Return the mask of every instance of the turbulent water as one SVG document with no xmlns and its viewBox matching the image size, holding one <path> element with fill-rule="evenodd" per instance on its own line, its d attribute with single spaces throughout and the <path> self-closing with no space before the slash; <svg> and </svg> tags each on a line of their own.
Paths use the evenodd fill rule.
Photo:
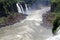
<svg viewBox="0 0 60 40">
<path fill-rule="evenodd" d="M 42 9 L 38 10 L 31 10 L 29 16 L 27 16 L 27 18 L 21 22 L 19 22 L 13 25 L 4 27 L 0 29 L 0 40 L 45 40 L 47 38 L 52 36 L 52 31 L 51 33 L 52 29 L 51 26 L 45 25 L 43 25 L 42 19 L 42 15 L 45 13 L 47 13 L 45 12 L 50 10 L 50 7 L 43 7 Z"/>
<path fill-rule="evenodd" d="M 47 40 L 60 40 L 60 30 L 57 30 L 55 34 L 57 34 L 51 37 L 46 39 Z"/>
<path fill-rule="evenodd" d="M 58 35 L 56 35 L 51 37 L 45 40 L 60 40 L 60 34 Z"/>
<path fill-rule="evenodd" d="M 29 9 L 29 11 L 28 11 L 28 8 L 26 4 L 25 5 L 27 11 L 26 12 L 27 14 L 30 14 L 27 16 L 25 20 L 22 21 L 10 26 L 2 27 L 2 28 L 0 28 L 0 40 L 44 40 L 52 36 L 52 26 L 51 25 L 49 25 L 48 24 L 46 25 L 43 22 L 42 20 L 43 20 L 43 17 L 41 16 L 46 13 L 47 11 L 50 11 L 50 7 L 49 6 L 45 6 L 43 7 L 43 6 L 40 6 L 38 7 L 35 4 L 33 6 L 31 6 L 32 8 Z M 18 4 L 16 4 L 18 9 L 19 14 L 20 12 L 23 13 L 22 9 L 23 10 L 23 8 L 22 5 L 19 6 Z M 38 10 L 37 8 L 39 8 Z M 34 8 L 36 8 L 34 9 Z M 36 7 L 35 7 L 36 6 Z M 33 9 L 34 9 L 34 10 Z M 36 9 L 36 10 L 35 9 Z"/>
</svg>

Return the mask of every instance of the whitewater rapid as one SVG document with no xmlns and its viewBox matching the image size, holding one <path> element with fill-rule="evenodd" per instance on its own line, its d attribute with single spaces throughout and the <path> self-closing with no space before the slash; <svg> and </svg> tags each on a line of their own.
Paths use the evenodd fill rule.
<svg viewBox="0 0 60 40">
<path fill-rule="evenodd" d="M 60 34 L 53 36 L 46 39 L 47 40 L 60 40 Z"/>
<path fill-rule="evenodd" d="M 42 9 L 38 10 L 31 10 L 29 13 L 29 14 L 26 19 L 13 25 L 4 27 L 0 29 L 0 40 L 46 40 L 44 39 L 48 38 L 52 36 L 52 28 L 49 28 L 49 26 L 41 24 L 43 23 L 42 20 L 43 19 L 42 16 L 44 13 L 47 13 L 45 12 L 50 10 L 50 7 L 43 7 Z M 48 28 L 47 29 L 47 27 L 48 27 Z"/>
</svg>

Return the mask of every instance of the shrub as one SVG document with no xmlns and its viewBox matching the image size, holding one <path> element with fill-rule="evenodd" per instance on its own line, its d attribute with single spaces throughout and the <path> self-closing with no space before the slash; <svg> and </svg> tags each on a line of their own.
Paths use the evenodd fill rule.
<svg viewBox="0 0 60 40">
<path fill-rule="evenodd" d="M 56 30 L 59 26 L 60 24 L 60 17 L 58 17 L 54 20 L 53 24 L 53 28 L 52 31 L 54 35 Z"/>
</svg>

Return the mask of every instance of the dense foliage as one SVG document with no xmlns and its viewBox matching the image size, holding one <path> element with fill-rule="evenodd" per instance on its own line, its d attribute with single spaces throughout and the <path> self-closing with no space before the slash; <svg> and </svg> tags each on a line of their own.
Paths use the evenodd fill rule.
<svg viewBox="0 0 60 40">
<path fill-rule="evenodd" d="M 51 0 L 51 1 L 53 5 L 51 6 L 55 5 L 53 3 L 57 4 L 56 5 L 56 8 L 54 8 L 54 12 L 52 12 L 55 16 L 54 20 L 53 21 L 53 31 L 52 29 L 53 33 L 56 31 L 60 24 L 60 0 Z"/>
<path fill-rule="evenodd" d="M 60 23 L 60 17 L 58 17 L 54 20 L 53 25 L 54 26 L 52 32 L 55 34 L 57 28 L 59 27 Z"/>
<path fill-rule="evenodd" d="M 13 4 L 14 3 L 16 3 L 20 1 L 21 0 L 0 0 L 0 3 L 4 5 L 3 6 L 5 10 L 6 14 L 8 12 L 7 7 Z"/>
</svg>

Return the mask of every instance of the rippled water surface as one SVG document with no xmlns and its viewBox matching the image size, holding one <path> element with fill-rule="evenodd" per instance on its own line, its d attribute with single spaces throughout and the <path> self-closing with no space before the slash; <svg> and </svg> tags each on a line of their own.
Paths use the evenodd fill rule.
<svg viewBox="0 0 60 40">
<path fill-rule="evenodd" d="M 40 7 L 43 9 L 37 10 L 32 10 L 32 8 L 29 12 L 29 14 L 26 19 L 13 25 L 0 28 L 0 40 L 45 40 L 47 38 L 52 36 L 52 31 L 51 33 L 52 29 L 51 26 L 43 25 L 42 24 L 43 22 L 42 21 L 43 17 L 42 19 L 42 14 L 47 13 L 45 12 L 50 10 L 50 7 L 42 7 L 44 8 Z M 47 29 L 47 27 L 48 27 L 48 28 Z"/>
</svg>

